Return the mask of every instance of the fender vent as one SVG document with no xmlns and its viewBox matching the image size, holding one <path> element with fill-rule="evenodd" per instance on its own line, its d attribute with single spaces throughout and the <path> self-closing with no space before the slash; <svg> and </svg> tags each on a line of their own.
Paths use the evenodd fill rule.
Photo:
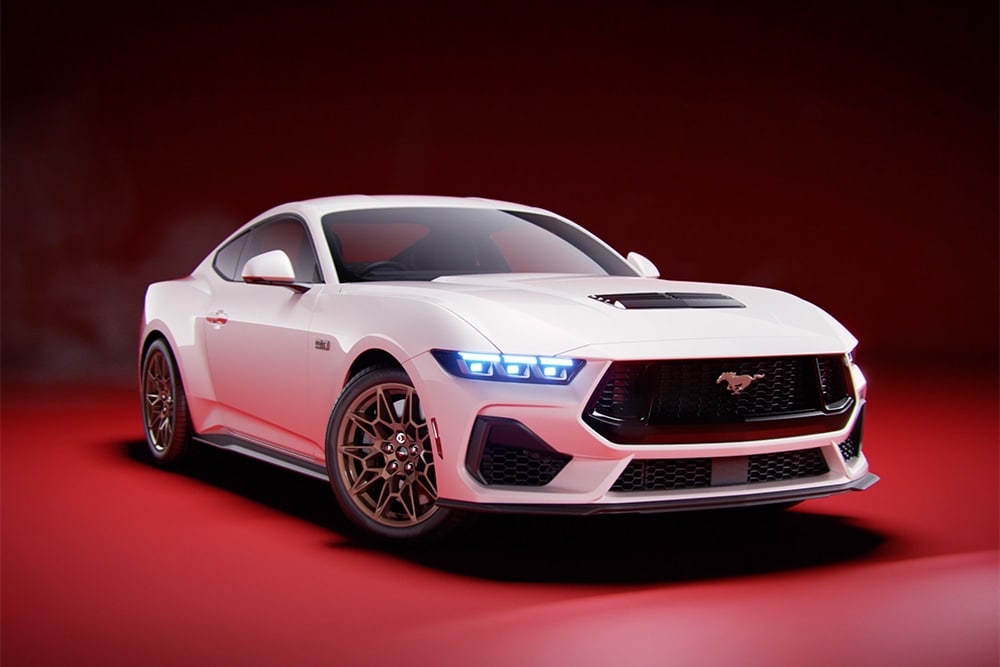
<svg viewBox="0 0 1000 667">
<path fill-rule="evenodd" d="M 742 308 L 746 306 L 733 298 L 723 294 L 701 293 L 636 293 L 597 295 L 589 295 L 591 299 L 622 309 L 662 309 L 685 308 Z"/>
</svg>

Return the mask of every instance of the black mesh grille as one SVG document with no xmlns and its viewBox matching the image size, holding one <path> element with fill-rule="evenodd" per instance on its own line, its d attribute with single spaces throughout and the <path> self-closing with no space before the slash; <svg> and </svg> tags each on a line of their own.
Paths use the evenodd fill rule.
<svg viewBox="0 0 1000 667">
<path fill-rule="evenodd" d="M 737 423 L 748 419 L 822 410 L 850 397 L 840 356 L 826 357 L 799 357 L 623 362 L 613 364 L 592 398 L 588 414 L 594 418 L 649 426 L 666 425 Z"/>
<path fill-rule="evenodd" d="M 747 483 L 756 483 L 803 478 L 826 474 L 829 470 L 823 455 L 819 449 L 810 449 L 787 452 L 753 455 L 748 457 L 748 466 Z"/>
<path fill-rule="evenodd" d="M 651 402 L 648 423 L 690 423 L 723 422 L 754 416 L 763 416 L 818 408 L 818 396 L 810 358 L 771 358 L 752 360 L 724 360 L 665 362 L 657 364 L 649 371 Z M 719 378 L 728 371 L 740 376 L 764 376 L 753 381 L 739 395 L 729 391 L 726 381 L 719 382 Z"/>
<path fill-rule="evenodd" d="M 646 398 L 640 386 L 640 381 L 646 365 L 639 363 L 615 363 L 606 375 L 597 395 L 597 400 L 591 411 L 617 420 L 628 421 L 639 421 L 644 419 L 648 408 Z"/>
<path fill-rule="evenodd" d="M 842 358 L 838 356 L 817 357 L 820 386 L 824 400 L 827 405 L 832 405 L 846 398 L 848 394 L 846 388 L 845 369 Z"/>
<path fill-rule="evenodd" d="M 611 488 L 611 492 L 632 492 L 689 489 L 757 483 L 805 478 L 826 474 L 829 470 L 821 451 L 816 449 L 738 457 L 683 459 L 658 459 L 632 460 Z M 733 474 L 734 461 L 738 472 L 744 463 L 747 471 Z M 717 472 L 717 479 L 713 479 L 713 469 L 716 465 L 720 466 Z"/>
<path fill-rule="evenodd" d="M 848 439 L 838 445 L 838 449 L 845 460 L 850 460 L 859 456 L 860 452 L 860 442 L 852 433 Z"/>
<path fill-rule="evenodd" d="M 704 488 L 711 485 L 712 460 L 707 457 L 697 459 L 632 460 L 616 481 L 611 490 L 617 492 L 644 491 L 655 491 L 677 489 Z"/>
<path fill-rule="evenodd" d="M 863 423 L 863 411 L 850 434 L 846 440 L 838 444 L 838 449 L 846 462 L 859 456 L 861 451 Z"/>
<path fill-rule="evenodd" d="M 484 482 L 489 485 L 542 486 L 549 483 L 564 467 L 571 457 L 556 453 L 540 452 L 519 448 L 488 444 L 483 451 L 479 472 Z"/>
</svg>

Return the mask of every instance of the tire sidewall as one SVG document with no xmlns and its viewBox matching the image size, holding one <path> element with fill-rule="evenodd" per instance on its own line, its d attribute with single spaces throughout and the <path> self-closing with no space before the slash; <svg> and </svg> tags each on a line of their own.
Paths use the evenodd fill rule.
<svg viewBox="0 0 1000 667">
<path fill-rule="evenodd" d="M 150 344 L 143 357 L 140 381 L 140 390 L 142 401 L 144 433 L 148 450 L 154 460 L 163 465 L 168 465 L 180 461 L 191 447 L 191 428 L 184 389 L 176 361 L 165 340 L 159 339 Z M 171 390 L 174 400 L 174 428 L 169 442 L 167 442 L 163 450 L 157 450 L 150 434 L 150 425 L 147 421 L 145 399 L 145 379 L 150 360 L 154 353 L 161 353 L 169 370 Z"/>
<path fill-rule="evenodd" d="M 354 498 L 344 483 L 337 446 L 340 428 L 350 406 L 359 395 L 380 384 L 402 384 L 413 387 L 412 381 L 403 369 L 388 367 L 372 367 L 359 372 L 346 384 L 332 412 L 327 431 L 325 449 L 327 470 L 332 491 L 341 509 L 353 524 L 369 535 L 382 540 L 395 541 L 418 541 L 431 538 L 453 520 L 452 511 L 438 506 L 431 517 L 416 525 L 397 527 L 386 526 L 372 519 L 356 505 Z"/>
</svg>

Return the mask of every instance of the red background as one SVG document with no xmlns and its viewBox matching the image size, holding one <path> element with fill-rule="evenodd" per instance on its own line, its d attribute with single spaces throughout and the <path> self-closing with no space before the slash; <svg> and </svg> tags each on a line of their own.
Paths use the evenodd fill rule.
<svg viewBox="0 0 1000 667">
<path fill-rule="evenodd" d="M 994 3 L 649 3 L 362 4 L 318 3 L 317 8 L 237 3 L 92 3 L 58 6 L 14 0 L 3 5 L 3 366 L 5 377 L 36 379 L 98 377 L 131 383 L 138 315 L 146 283 L 185 274 L 230 230 L 268 206 L 299 198 L 356 192 L 473 195 L 513 200 L 557 210 L 595 231 L 622 252 L 635 249 L 654 259 L 666 277 L 767 285 L 797 293 L 836 314 L 862 341 L 862 359 L 902 354 L 917 364 L 930 355 L 996 358 L 998 282 L 997 149 L 997 10 Z"/>
<path fill-rule="evenodd" d="M 9 0 L 2 4 L 2 365 L 0 657 L 5 665 L 121 664 L 578 665 L 619 664 L 996 665 L 1000 654 L 997 344 L 998 338 L 998 8 L 988 2 L 620 2 L 377 4 L 131 3 L 48 4 Z M 654 259 L 666 277 L 761 284 L 797 293 L 831 311 L 861 338 L 860 359 L 871 381 L 864 447 L 882 481 L 867 492 L 814 501 L 776 517 L 616 517 L 606 521 L 512 517 L 485 523 L 452 546 L 417 551 L 377 548 L 355 539 L 323 483 L 214 451 L 205 465 L 178 475 L 155 470 L 144 455 L 134 377 L 139 312 L 145 284 L 186 274 L 226 233 L 265 208 L 292 199 L 354 192 L 477 195 L 539 205 L 575 218 L 623 251 L 635 249 Z"/>
</svg>

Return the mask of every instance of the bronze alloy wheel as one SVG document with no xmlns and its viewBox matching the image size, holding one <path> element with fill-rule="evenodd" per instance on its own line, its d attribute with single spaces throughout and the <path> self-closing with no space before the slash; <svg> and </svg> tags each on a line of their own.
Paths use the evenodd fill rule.
<svg viewBox="0 0 1000 667">
<path fill-rule="evenodd" d="M 143 416 L 147 443 L 151 453 L 157 461 L 165 464 L 179 461 L 186 456 L 192 446 L 190 421 L 182 383 L 172 356 L 166 344 L 158 339 L 147 350 L 143 360 L 141 381 L 143 404 Z"/>
<path fill-rule="evenodd" d="M 328 469 L 332 488 L 341 506 L 354 523 L 371 534 L 384 538 L 418 538 L 441 532 L 444 525 L 454 523 L 453 512 L 436 507 L 437 491 L 429 430 L 417 393 L 405 372 L 397 368 L 370 368 L 355 376 L 345 387 L 332 416 L 327 446 Z"/>
</svg>

